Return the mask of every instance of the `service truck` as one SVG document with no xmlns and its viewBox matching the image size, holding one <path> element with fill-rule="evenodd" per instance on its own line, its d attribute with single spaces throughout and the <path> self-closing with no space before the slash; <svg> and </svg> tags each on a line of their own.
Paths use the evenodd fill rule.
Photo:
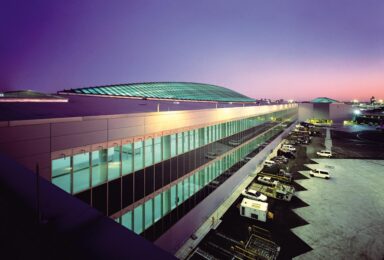
<svg viewBox="0 0 384 260">
<path fill-rule="evenodd" d="M 268 203 L 260 201 L 258 201 L 246 198 L 243 198 L 240 208 L 240 215 L 246 217 L 260 221 L 265 222 L 266 222 L 268 213 Z"/>
</svg>

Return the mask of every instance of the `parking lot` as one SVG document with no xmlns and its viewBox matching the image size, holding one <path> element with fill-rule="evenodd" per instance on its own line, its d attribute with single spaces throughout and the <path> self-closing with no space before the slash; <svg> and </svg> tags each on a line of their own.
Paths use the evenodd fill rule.
<svg viewBox="0 0 384 260">
<path fill-rule="evenodd" d="M 309 191 L 296 193 L 296 196 L 310 205 L 310 207 L 294 209 L 296 213 L 310 224 L 293 229 L 294 233 L 309 245 L 313 250 L 296 258 L 299 259 L 321 259 L 325 258 L 340 259 L 381 259 L 384 255 L 384 197 L 383 192 L 384 160 L 336 159 L 315 159 L 316 164 L 309 164 L 308 168 L 322 168 L 331 170 L 331 178 L 327 180 L 312 178 L 296 181 Z M 300 171 L 303 175 L 308 176 L 308 171 Z"/>
<path fill-rule="evenodd" d="M 375 132 L 354 131 L 332 128 L 331 132 L 333 159 L 321 159 L 315 153 L 325 148 L 325 129 L 320 129 L 319 135 L 312 138 L 311 144 L 303 145 L 296 145 L 295 159 L 291 159 L 287 165 L 281 164 L 280 168 L 292 174 L 295 181 L 291 184 L 297 191 L 290 202 L 272 198 L 268 198 L 268 210 L 273 213 L 273 218 L 264 223 L 240 215 L 240 206 L 243 196 L 239 197 L 222 217 L 222 222 L 216 229 L 212 229 L 199 245 L 197 249 L 204 253 L 191 255 L 189 259 L 230 259 L 235 256 L 239 259 L 254 259 L 254 256 L 239 252 L 254 234 L 250 231 L 255 227 L 263 230 L 261 237 L 276 244 L 278 248 L 278 259 L 320 259 L 324 258 L 341 259 L 383 259 L 384 253 L 384 196 L 382 192 L 384 172 L 383 150 L 382 143 L 363 140 L 361 136 L 371 136 Z M 331 178 L 327 180 L 309 176 L 309 169 L 322 168 L 329 170 Z M 351 139 L 355 139 L 361 144 L 359 148 L 351 147 Z"/>
<path fill-rule="evenodd" d="M 312 163 L 306 164 L 307 170 L 299 171 L 303 175 L 308 176 L 308 169 L 317 168 L 329 169 L 331 173 L 331 180 L 326 180 L 311 178 L 296 181 L 309 191 L 305 192 L 297 192 L 296 196 L 311 206 L 307 208 L 302 208 L 293 210 L 310 224 L 293 229 L 293 232 L 306 242 L 313 250 L 301 255 L 296 259 L 321 259 L 325 258 L 340 259 L 384 259 L 384 196 L 383 192 L 384 180 L 384 132 L 375 131 L 374 127 L 359 126 L 332 128 L 331 131 L 333 159 L 314 159 Z"/>
</svg>

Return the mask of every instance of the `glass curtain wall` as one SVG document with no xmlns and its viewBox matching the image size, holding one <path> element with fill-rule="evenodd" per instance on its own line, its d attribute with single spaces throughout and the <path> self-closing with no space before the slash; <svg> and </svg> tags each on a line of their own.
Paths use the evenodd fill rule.
<svg viewBox="0 0 384 260">
<path fill-rule="evenodd" d="M 283 127 L 275 127 L 257 137 L 243 146 L 228 154 L 197 172 L 186 178 L 160 194 L 144 203 L 144 214 L 141 208 L 138 210 L 129 211 L 121 217 L 122 224 L 128 228 L 139 234 L 145 230 L 165 216 L 179 205 L 195 194 L 208 184 L 237 163 L 243 158 L 256 149 L 262 144 L 281 131 Z M 140 219 L 140 223 L 136 223 L 136 219 Z M 135 226 L 131 225 L 134 220 Z M 138 217 L 134 215 L 138 213 Z M 145 221 L 141 221 L 144 217 Z"/>
<path fill-rule="evenodd" d="M 102 148 L 98 150 L 52 160 L 52 183 L 70 193 L 75 194 L 129 174 L 139 171 L 163 161 L 194 150 L 203 146 L 203 155 L 196 155 L 196 158 L 192 160 L 186 156 L 185 162 L 192 163 L 189 169 L 203 160 L 210 161 L 204 158 L 204 154 L 217 151 L 225 152 L 223 144 L 218 141 L 231 136 L 235 143 L 240 143 L 249 137 L 249 133 L 245 131 L 251 128 L 268 122 L 281 121 L 297 114 L 297 108 L 280 111 L 261 116 L 253 117 L 201 128 L 161 137 L 151 138 L 144 141 L 137 141 L 133 143 L 107 148 Z M 170 170 L 175 170 L 174 166 L 171 168 L 164 168 L 164 178 L 169 178 Z"/>
</svg>

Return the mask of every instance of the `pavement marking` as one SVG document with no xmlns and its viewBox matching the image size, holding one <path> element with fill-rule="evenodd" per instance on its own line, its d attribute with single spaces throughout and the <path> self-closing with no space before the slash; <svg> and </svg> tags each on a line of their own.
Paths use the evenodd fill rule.
<svg viewBox="0 0 384 260">
<path fill-rule="evenodd" d="M 331 151 L 332 147 L 332 141 L 330 132 L 330 128 L 328 126 L 326 129 L 326 134 L 325 141 L 324 146 L 325 144 L 326 150 L 327 150 Z"/>
</svg>

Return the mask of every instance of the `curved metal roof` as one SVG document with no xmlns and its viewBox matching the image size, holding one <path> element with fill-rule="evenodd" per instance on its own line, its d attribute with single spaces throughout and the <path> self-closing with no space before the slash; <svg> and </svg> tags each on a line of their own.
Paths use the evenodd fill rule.
<svg viewBox="0 0 384 260">
<path fill-rule="evenodd" d="M 325 97 L 320 97 L 316 98 L 312 100 L 311 99 L 311 103 L 339 103 L 339 101 Z"/>
<path fill-rule="evenodd" d="M 67 90 L 60 93 L 68 93 L 90 95 L 112 96 L 137 98 L 160 99 L 186 100 L 203 101 L 232 102 L 255 102 L 256 100 L 229 89 L 220 86 L 198 83 L 176 82 L 155 82 L 151 83 L 142 83 L 124 84 L 82 88 Z"/>
</svg>

